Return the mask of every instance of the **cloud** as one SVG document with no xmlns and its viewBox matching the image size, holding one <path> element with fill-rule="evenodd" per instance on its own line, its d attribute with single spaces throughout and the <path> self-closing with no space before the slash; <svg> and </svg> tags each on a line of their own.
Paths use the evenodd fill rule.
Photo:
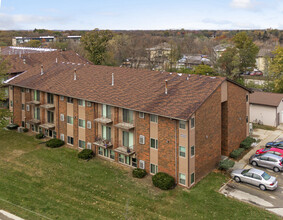
<svg viewBox="0 0 283 220">
<path fill-rule="evenodd" d="M 202 20 L 202 22 L 207 23 L 214 24 L 218 24 L 223 25 L 232 24 L 232 22 L 227 20 L 217 20 L 209 18 L 206 18 Z"/>
<path fill-rule="evenodd" d="M 231 5 L 231 7 L 235 8 L 239 8 L 246 9 L 253 8 L 254 6 L 251 1 L 252 0 L 232 0 Z"/>
</svg>

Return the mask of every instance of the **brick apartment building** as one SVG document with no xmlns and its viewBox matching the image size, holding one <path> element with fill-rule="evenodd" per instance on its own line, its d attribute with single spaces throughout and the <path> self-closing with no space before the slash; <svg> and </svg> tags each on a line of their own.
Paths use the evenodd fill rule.
<svg viewBox="0 0 283 220">
<path fill-rule="evenodd" d="M 165 172 L 173 176 L 179 184 L 188 187 L 196 183 L 218 165 L 221 155 L 228 155 L 233 149 L 238 148 L 240 143 L 248 134 L 249 108 L 249 91 L 233 82 L 225 78 L 151 71 L 73 63 L 57 62 L 44 62 L 43 68 L 38 64 L 6 82 L 10 86 L 9 90 L 10 108 L 13 113 L 13 122 L 30 129 L 35 132 L 42 132 L 48 136 L 60 138 L 73 148 L 92 148 L 98 157 L 123 164 L 127 166 L 144 168 L 148 173 Z"/>
</svg>

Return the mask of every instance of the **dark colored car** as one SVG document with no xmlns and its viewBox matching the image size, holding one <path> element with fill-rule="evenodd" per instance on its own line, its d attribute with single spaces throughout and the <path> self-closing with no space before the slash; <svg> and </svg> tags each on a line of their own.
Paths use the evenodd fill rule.
<svg viewBox="0 0 283 220">
<path fill-rule="evenodd" d="M 271 147 L 276 148 L 283 149 L 283 142 L 281 141 L 279 142 L 270 142 L 266 143 L 266 144 L 265 148 L 273 148 Z"/>
</svg>

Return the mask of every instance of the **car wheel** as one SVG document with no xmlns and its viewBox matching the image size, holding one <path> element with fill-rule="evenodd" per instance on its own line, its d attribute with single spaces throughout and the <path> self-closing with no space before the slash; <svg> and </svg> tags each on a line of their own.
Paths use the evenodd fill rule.
<svg viewBox="0 0 283 220">
<path fill-rule="evenodd" d="M 266 191 L 266 187 L 265 186 L 261 184 L 260 186 L 259 184 L 259 188 L 264 191 L 265 189 Z"/>
<path fill-rule="evenodd" d="M 252 161 L 252 163 L 251 163 L 253 166 L 257 166 L 258 165 L 256 161 Z"/>
<path fill-rule="evenodd" d="M 241 183 L 241 179 L 237 176 L 236 177 L 235 175 L 234 180 L 239 183 L 240 181 Z"/>
<path fill-rule="evenodd" d="M 275 172 L 279 172 L 281 170 L 277 167 L 274 167 L 273 170 Z"/>
</svg>

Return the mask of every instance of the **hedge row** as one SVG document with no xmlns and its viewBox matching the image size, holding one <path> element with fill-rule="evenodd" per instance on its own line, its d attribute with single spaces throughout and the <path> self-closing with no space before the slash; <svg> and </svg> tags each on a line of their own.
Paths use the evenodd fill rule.
<svg viewBox="0 0 283 220">
<path fill-rule="evenodd" d="M 235 159 L 239 158 L 245 149 L 243 148 L 239 148 L 235 150 L 234 150 L 230 153 L 230 157 Z"/>
<path fill-rule="evenodd" d="M 136 168 L 133 170 L 133 177 L 138 178 L 142 178 L 146 176 L 147 174 L 147 173 L 144 169 Z"/>
<path fill-rule="evenodd" d="M 173 189 L 172 188 L 174 187 L 175 183 L 175 181 L 173 177 L 166 173 L 160 172 L 156 174 L 152 177 L 152 179 L 153 185 L 163 190 Z"/>
<path fill-rule="evenodd" d="M 94 155 L 94 152 L 90 149 L 83 149 L 82 151 L 78 153 L 78 158 L 82 159 L 87 160 L 91 159 Z"/>
<path fill-rule="evenodd" d="M 219 169 L 222 170 L 228 170 L 234 166 L 235 162 L 233 160 L 227 159 L 225 160 L 221 160 L 219 164 Z"/>
<path fill-rule="evenodd" d="M 252 143 L 256 142 L 256 140 L 255 139 L 251 137 L 248 137 L 240 143 L 240 148 L 249 149 L 250 148 Z"/>
<path fill-rule="evenodd" d="M 46 146 L 52 148 L 57 148 L 64 145 L 64 141 L 63 141 L 60 139 L 52 139 L 46 142 Z"/>
</svg>

